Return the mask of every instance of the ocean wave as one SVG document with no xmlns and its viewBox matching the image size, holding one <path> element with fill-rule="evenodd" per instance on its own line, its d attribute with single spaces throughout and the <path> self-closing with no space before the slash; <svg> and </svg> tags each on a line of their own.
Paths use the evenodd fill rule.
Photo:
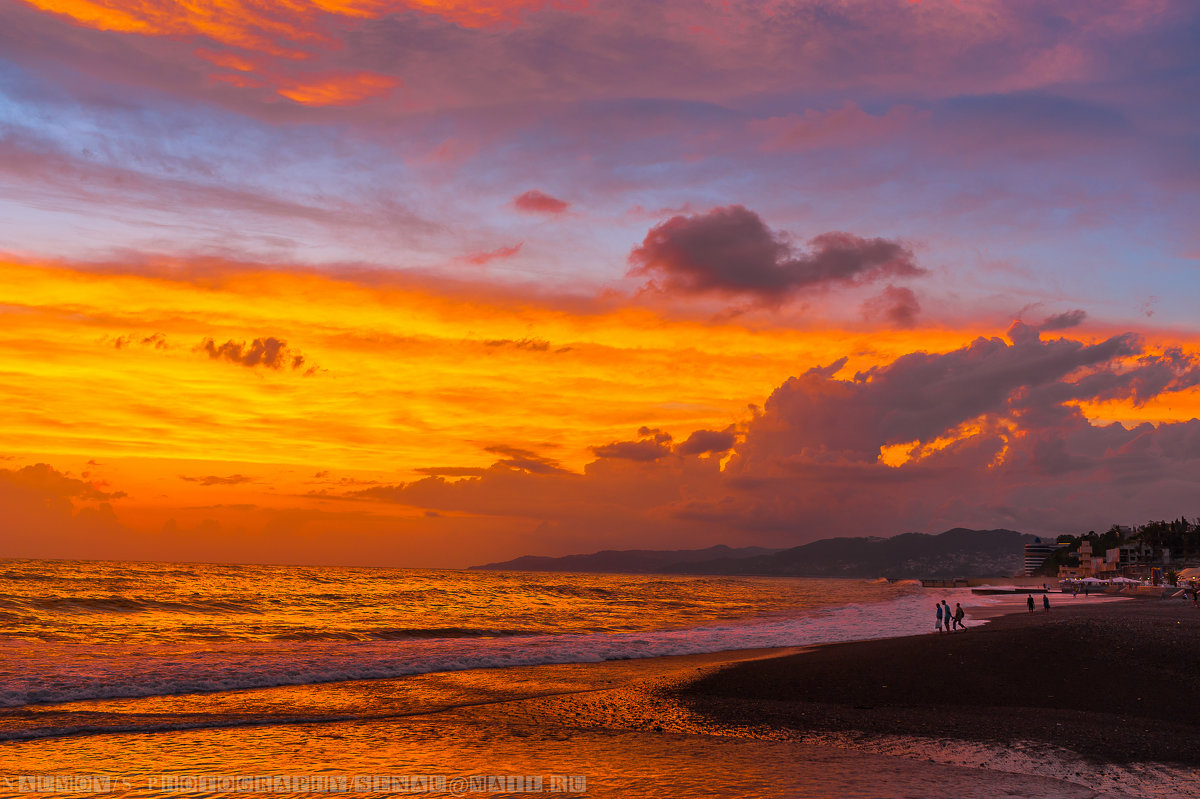
<svg viewBox="0 0 1200 799">
<path fill-rule="evenodd" d="M 618 633 L 401 638 L 332 642 L 328 639 L 198 645 L 192 650 L 184 647 L 103 649 L 94 646 L 14 647 L 6 674 L 0 675 L 0 706 L 7 707 L 97 699 L 219 692 L 290 685 L 401 677 L 414 674 L 548 664 L 579 663 L 705 653 L 729 650 L 788 647 L 932 632 L 932 619 L 926 607 L 933 594 L 922 593 L 880 603 L 851 604 L 823 609 L 792 618 L 681 629 Z M 952 601 L 972 596 L 966 590 L 936 593 Z"/>
<path fill-rule="evenodd" d="M 0 607 L 6 607 L 11 609 L 85 613 L 116 613 L 121 614 L 153 612 L 200 613 L 234 613 L 259 612 L 259 604 L 252 600 L 205 600 L 183 601 L 157 600 L 116 595 L 101 597 L 66 596 L 25 598 L 8 595 L 0 595 Z"/>
<path fill-rule="evenodd" d="M 310 641 L 333 640 L 358 641 L 375 640 L 381 641 L 435 639 L 522 637 L 546 635 L 546 631 L 510 629 L 445 627 L 434 627 L 430 628 L 397 628 L 350 630 L 301 630 L 273 635 L 271 639 L 282 641 Z"/>
</svg>

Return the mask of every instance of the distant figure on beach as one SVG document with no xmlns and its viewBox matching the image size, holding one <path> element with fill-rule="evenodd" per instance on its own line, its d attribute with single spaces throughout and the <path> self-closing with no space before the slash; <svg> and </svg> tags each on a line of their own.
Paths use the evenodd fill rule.
<svg viewBox="0 0 1200 799">
<path fill-rule="evenodd" d="M 1032 595 L 1033 594 L 1029 594 L 1027 598 L 1027 606 L 1030 613 L 1034 613 L 1034 601 Z"/>
<path fill-rule="evenodd" d="M 942 633 L 943 613 L 941 603 L 935 604 L 936 610 L 936 626 L 935 628 L 938 633 Z"/>
<path fill-rule="evenodd" d="M 1050 612 L 1050 602 L 1047 594 L 1043 594 L 1043 608 L 1046 613 Z"/>
<path fill-rule="evenodd" d="M 963 620 L 965 616 L 965 612 L 961 606 L 961 604 L 956 602 L 954 614 L 954 619 L 956 628 L 966 629 L 963 623 Z"/>
<path fill-rule="evenodd" d="M 941 601 L 942 606 L 944 623 L 946 631 L 948 632 L 952 631 L 952 611 L 945 599 Z"/>
</svg>

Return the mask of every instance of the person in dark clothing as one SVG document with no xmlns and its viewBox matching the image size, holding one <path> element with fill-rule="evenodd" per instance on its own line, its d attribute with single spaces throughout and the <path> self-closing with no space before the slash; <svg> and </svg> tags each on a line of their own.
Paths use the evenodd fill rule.
<svg viewBox="0 0 1200 799">
<path fill-rule="evenodd" d="M 1030 613 L 1034 613 L 1034 601 L 1031 593 L 1027 598 L 1027 606 Z"/>
<path fill-rule="evenodd" d="M 965 612 L 960 603 L 956 603 L 954 614 L 954 619 L 956 628 L 966 629 L 963 620 L 965 616 Z"/>
<path fill-rule="evenodd" d="M 1050 611 L 1050 604 L 1048 594 L 1043 594 L 1043 606 L 1044 612 L 1049 613 Z"/>
</svg>

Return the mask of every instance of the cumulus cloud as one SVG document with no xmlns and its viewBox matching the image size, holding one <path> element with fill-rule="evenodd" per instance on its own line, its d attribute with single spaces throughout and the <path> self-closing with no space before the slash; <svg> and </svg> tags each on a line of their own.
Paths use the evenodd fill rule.
<svg viewBox="0 0 1200 799">
<path fill-rule="evenodd" d="M 1017 322 L 1009 330 L 1010 343 L 998 338 L 979 338 L 966 347 L 946 353 L 913 352 L 885 366 L 874 367 L 843 381 L 815 371 L 788 380 L 771 395 L 757 429 L 762 430 L 771 425 L 770 419 L 788 419 L 775 435 L 748 438 L 752 450 L 797 453 L 814 446 L 873 461 L 881 446 L 915 440 L 930 441 L 984 415 L 1011 417 L 1045 414 L 1067 402 L 1094 399 L 1131 399 L 1142 402 L 1153 386 L 1182 388 L 1194 378 L 1196 365 L 1162 356 L 1142 356 L 1138 337 L 1126 333 L 1089 346 L 1069 339 L 1041 342 L 1036 330 Z M 1133 367 L 1128 360 L 1141 356 Z"/>
<path fill-rule="evenodd" d="M 102 490 L 103 484 L 81 480 L 67 476 L 45 463 L 39 463 L 16 470 L 0 470 L 9 484 L 22 487 L 30 492 L 88 501 L 103 501 L 123 498 L 127 495 L 123 491 L 107 492 Z"/>
<path fill-rule="evenodd" d="M 671 448 L 665 444 L 651 439 L 642 439 L 634 441 L 618 441 L 599 446 L 592 447 L 593 453 L 600 458 L 610 458 L 640 461 L 652 461 L 671 455 Z"/>
<path fill-rule="evenodd" d="M 864 317 L 873 320 L 882 320 L 895 327 L 902 328 L 910 328 L 915 326 L 921 310 L 920 304 L 914 292 L 910 288 L 893 286 L 889 284 L 882 292 L 864 303 L 862 310 Z"/>
<path fill-rule="evenodd" d="M 534 189 L 525 192 L 513 199 L 513 205 L 516 209 L 524 212 L 554 215 L 562 214 L 568 210 L 570 204 L 539 190 Z"/>
<path fill-rule="evenodd" d="M 129 556 L 129 542 L 122 538 L 128 531 L 120 525 L 109 502 L 126 496 L 124 491 L 106 491 L 91 482 L 74 478 L 43 462 L 18 469 L 0 469 L 0 515 L 4 520 L 3 556 L 43 558 L 108 558 Z"/>
<path fill-rule="evenodd" d="M 1081 309 L 1075 309 L 1047 317 L 1039 326 L 1039 330 L 1050 331 L 1068 329 L 1082 324 L 1087 319 L 1087 312 Z"/>
<path fill-rule="evenodd" d="M 1135 334 L 1124 334 L 1091 344 L 1067 339 L 1041 340 L 1037 329 L 1015 322 L 1006 338 L 983 338 L 944 353 L 913 352 L 873 368 L 846 375 L 846 358 L 806 371 L 777 387 L 763 407 L 740 428 L 693 431 L 678 444 L 662 429 L 642 427 L 636 440 L 616 441 L 593 448 L 596 459 L 579 475 L 563 471 L 514 468 L 512 463 L 539 457 L 523 449 L 492 448 L 507 457 L 485 470 L 431 470 L 418 482 L 367 489 L 352 496 L 436 510 L 532 519 L 544 534 L 586 531 L 632 545 L 643 535 L 713 541 L 706 535 L 791 544 L 837 535 L 891 534 L 908 530 L 936 531 L 954 526 L 1012 527 L 1046 534 L 1140 520 L 1186 508 L 1200 493 L 1200 420 L 1154 426 L 1100 425 L 1085 418 L 1077 403 L 1110 400 L 1137 403 L 1200 385 L 1200 364 L 1195 356 L 1178 350 L 1149 352 Z M 441 475 L 464 477 L 452 483 Z"/>
<path fill-rule="evenodd" d="M 1165 513 L 1156 503 L 1183 502 L 1200 484 L 1200 421 L 1154 426 L 1096 425 L 1084 417 L 1075 402 L 1112 399 L 1135 403 L 1195 386 L 1200 377 L 1197 359 L 1180 352 L 1146 353 L 1136 335 L 1124 334 L 1090 345 L 1064 339 L 1041 341 L 1036 330 L 1015 322 L 1008 339 L 982 338 L 948 353 L 910 353 L 889 364 L 837 380 L 829 370 L 813 370 L 778 387 L 749 428 L 726 472 L 727 493 L 689 506 L 690 518 L 730 521 L 775 531 L 793 529 L 798 519 L 817 519 L 830 530 L 881 532 L 970 524 L 1018 526 L 1041 532 L 1082 519 L 1091 526 Z M 885 463 L 882 452 L 891 446 L 902 453 L 900 462 Z"/>
<path fill-rule="evenodd" d="M 259 366 L 276 370 L 286 369 L 299 370 L 306 366 L 306 357 L 288 347 L 287 342 L 272 336 L 264 338 L 257 338 L 248 344 L 230 340 L 218 345 L 213 338 L 204 339 L 199 346 L 200 350 L 208 354 L 211 359 L 225 361 L 252 368 Z M 304 371 L 304 375 L 308 376 L 316 373 L 318 367 L 310 365 Z"/>
<path fill-rule="evenodd" d="M 678 454 L 685 455 L 716 454 L 724 453 L 732 449 L 736 442 L 736 436 L 733 426 L 722 431 L 700 430 L 692 432 L 687 439 L 677 446 L 675 450 Z"/>
<path fill-rule="evenodd" d="M 651 229 L 641 244 L 630 253 L 630 276 L 645 276 L 660 281 L 663 289 L 688 293 L 716 293 L 745 296 L 768 302 L 780 301 L 802 290 L 818 290 L 837 285 L 860 285 L 885 277 L 913 277 L 926 272 L 915 264 L 911 251 L 898 242 L 880 238 L 867 239 L 845 232 L 828 232 L 811 239 L 807 251 L 796 251 L 784 236 L 771 230 L 755 212 L 737 204 L 690 216 L 675 216 Z"/>
<path fill-rule="evenodd" d="M 667 432 L 657 428 L 651 428 L 647 426 L 641 426 L 638 431 L 638 436 L 644 438 L 651 438 L 657 443 L 663 443 L 670 442 L 673 437 Z"/>
</svg>

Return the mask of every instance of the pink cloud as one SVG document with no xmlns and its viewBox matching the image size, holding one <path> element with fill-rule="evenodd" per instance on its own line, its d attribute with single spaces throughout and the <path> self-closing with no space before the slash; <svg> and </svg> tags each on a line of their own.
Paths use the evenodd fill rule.
<svg viewBox="0 0 1200 799">
<path fill-rule="evenodd" d="M 518 254 L 521 250 L 524 242 L 520 242 L 515 245 L 507 247 L 501 247 L 491 251 L 476 253 L 470 255 L 464 256 L 462 260 L 473 265 L 482 266 L 496 260 L 501 260 L 510 258 Z"/>
<path fill-rule="evenodd" d="M 513 201 L 513 206 L 522 212 L 555 215 L 562 214 L 568 210 L 569 203 L 554 197 L 539 190 L 534 189 L 517 196 Z"/>
</svg>

